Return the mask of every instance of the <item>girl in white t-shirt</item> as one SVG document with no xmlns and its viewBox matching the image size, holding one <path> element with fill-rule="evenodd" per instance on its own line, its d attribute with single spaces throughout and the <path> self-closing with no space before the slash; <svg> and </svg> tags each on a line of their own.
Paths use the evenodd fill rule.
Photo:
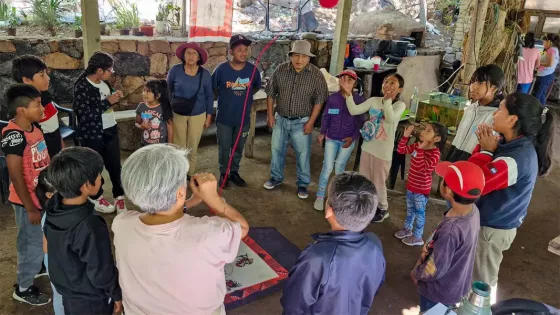
<svg viewBox="0 0 560 315">
<path fill-rule="evenodd" d="M 126 211 L 124 196 L 124 191 L 122 187 L 120 177 L 121 173 L 120 144 L 118 129 L 113 111 L 113 108 L 124 95 L 121 91 L 112 90 L 108 82 L 113 74 L 113 60 L 111 56 L 102 52 L 96 52 L 91 57 L 86 68 L 75 83 L 74 90 L 74 100 L 73 107 L 78 121 L 77 134 L 81 146 L 91 148 L 102 156 L 106 170 L 109 174 L 113 188 L 114 206 L 103 197 L 103 189 L 101 188 L 97 196 L 92 198 L 96 211 L 103 213 L 112 213 L 116 209 L 118 213 Z"/>
</svg>

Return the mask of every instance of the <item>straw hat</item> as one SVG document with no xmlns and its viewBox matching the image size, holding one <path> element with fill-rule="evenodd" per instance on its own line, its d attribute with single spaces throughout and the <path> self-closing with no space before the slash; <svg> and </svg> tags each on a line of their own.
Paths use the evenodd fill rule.
<svg viewBox="0 0 560 315">
<path fill-rule="evenodd" d="M 316 56 L 311 53 L 311 45 L 308 41 L 304 40 L 298 40 L 293 43 L 292 49 L 289 53 L 289 55 L 295 54 L 299 54 L 311 57 L 315 57 Z"/>
</svg>

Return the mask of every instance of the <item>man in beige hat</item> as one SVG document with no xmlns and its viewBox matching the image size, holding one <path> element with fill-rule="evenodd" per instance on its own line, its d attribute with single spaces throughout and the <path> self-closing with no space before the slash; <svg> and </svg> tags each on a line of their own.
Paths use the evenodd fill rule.
<svg viewBox="0 0 560 315">
<path fill-rule="evenodd" d="M 328 97 L 328 88 L 323 75 L 318 68 L 310 63 L 310 58 L 315 57 L 311 52 L 311 44 L 303 39 L 294 43 L 289 55 L 290 61 L 279 66 L 273 74 L 266 87 L 268 123 L 269 127 L 273 129 L 272 141 L 271 178 L 264 184 L 264 188 L 271 190 L 278 186 L 282 183 L 285 157 L 289 141 L 291 143 L 297 157 L 297 190 L 299 198 L 304 199 L 308 197 L 307 187 L 310 182 L 310 161 L 313 126 L 320 113 L 322 105 Z M 274 102 L 277 106 L 274 111 Z"/>
</svg>

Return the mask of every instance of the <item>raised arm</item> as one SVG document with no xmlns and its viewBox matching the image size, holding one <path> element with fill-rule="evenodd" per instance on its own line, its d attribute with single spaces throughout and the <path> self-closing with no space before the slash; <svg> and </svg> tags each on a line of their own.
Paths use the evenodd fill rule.
<svg viewBox="0 0 560 315">
<path fill-rule="evenodd" d="M 395 122 L 399 121 L 403 113 L 406 108 L 406 105 L 401 101 L 399 101 L 393 104 L 391 100 L 387 100 L 383 99 L 383 105 L 385 120 L 387 122 Z"/>
<path fill-rule="evenodd" d="M 376 102 L 379 102 L 379 98 L 375 97 L 373 97 L 360 104 L 357 105 L 354 101 L 354 100 L 353 96 L 350 96 L 346 97 L 346 105 L 350 113 L 350 114 L 354 116 L 363 114 L 369 111 L 370 108 L 373 107 Z"/>
</svg>

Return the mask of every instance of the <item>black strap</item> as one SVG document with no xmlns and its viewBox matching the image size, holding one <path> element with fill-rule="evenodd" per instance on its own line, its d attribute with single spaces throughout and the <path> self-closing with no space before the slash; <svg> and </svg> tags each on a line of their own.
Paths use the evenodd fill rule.
<svg viewBox="0 0 560 315">
<path fill-rule="evenodd" d="M 197 90 L 194 95 L 194 96 L 190 98 L 196 100 L 198 93 L 201 87 L 201 83 L 203 78 L 202 77 L 202 67 L 199 66 L 197 73 L 197 74 L 199 77 L 199 82 Z"/>
</svg>

